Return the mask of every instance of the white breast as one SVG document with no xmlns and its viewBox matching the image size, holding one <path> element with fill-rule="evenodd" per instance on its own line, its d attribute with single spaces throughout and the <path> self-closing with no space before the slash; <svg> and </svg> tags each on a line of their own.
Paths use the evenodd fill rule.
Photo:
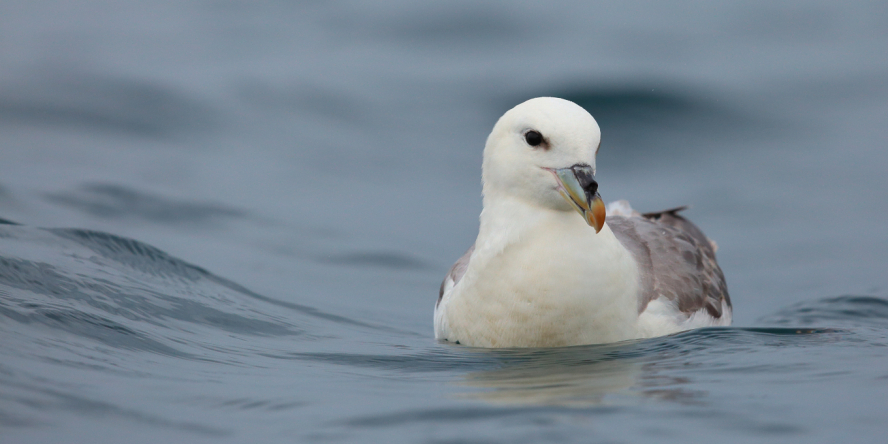
<svg viewBox="0 0 888 444">
<path fill-rule="evenodd" d="M 598 234 L 575 214 L 561 211 L 542 211 L 537 208 L 519 224 L 515 223 L 516 214 L 512 212 L 508 230 L 496 230 L 493 221 L 481 230 L 469 267 L 461 280 L 445 294 L 435 313 L 435 329 L 437 338 L 474 346 L 495 347 L 542 347 L 611 342 L 637 337 L 638 303 L 639 282 L 635 263 L 607 226 Z"/>
</svg>

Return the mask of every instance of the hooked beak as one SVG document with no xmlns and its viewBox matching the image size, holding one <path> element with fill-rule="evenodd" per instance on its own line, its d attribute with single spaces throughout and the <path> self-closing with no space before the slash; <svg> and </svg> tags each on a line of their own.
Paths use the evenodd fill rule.
<svg viewBox="0 0 888 444">
<path fill-rule="evenodd" d="M 595 229 L 596 233 L 600 232 L 605 222 L 606 213 L 604 204 L 598 192 L 598 185 L 594 178 L 592 167 L 585 164 L 576 164 L 571 167 L 556 169 L 545 168 L 554 174 L 559 185 L 557 189 L 564 199 L 568 201 L 583 217 L 586 222 Z"/>
</svg>

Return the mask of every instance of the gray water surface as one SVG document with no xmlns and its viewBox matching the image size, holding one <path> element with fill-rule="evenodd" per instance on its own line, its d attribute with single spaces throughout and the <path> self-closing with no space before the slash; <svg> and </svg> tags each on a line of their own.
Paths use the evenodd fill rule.
<svg viewBox="0 0 888 444">
<path fill-rule="evenodd" d="M 880 442 L 888 431 L 888 235 L 882 223 L 888 216 L 888 6 L 878 2 L 670 2 L 445 3 L 315 3 L 182 1 L 141 3 L 30 1 L 0 5 L 0 220 L 0 250 L 0 442 Z M 442 276 L 478 233 L 481 149 L 497 117 L 517 103 L 538 95 L 557 95 L 586 106 L 603 128 L 597 175 L 604 200 L 627 199 L 642 212 L 691 204 L 687 215 L 719 244 L 718 256 L 734 302 L 735 325 L 628 343 L 541 350 L 481 350 L 435 342 L 431 316 Z"/>
</svg>

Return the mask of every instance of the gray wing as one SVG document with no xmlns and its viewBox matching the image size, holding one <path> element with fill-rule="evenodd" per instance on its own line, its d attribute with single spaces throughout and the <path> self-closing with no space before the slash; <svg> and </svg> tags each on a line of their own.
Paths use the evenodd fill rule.
<svg viewBox="0 0 888 444">
<path fill-rule="evenodd" d="M 674 303 L 681 312 L 689 315 L 702 309 L 718 320 L 723 314 L 723 306 L 732 307 L 724 277 L 716 261 L 714 244 L 691 222 L 676 214 L 687 207 L 681 207 L 660 212 L 648 213 L 633 217 L 607 216 L 607 223 L 620 242 L 631 252 L 638 264 L 641 274 L 643 292 L 639 300 L 639 313 L 643 312 L 650 301 L 662 297 Z"/>
<path fill-rule="evenodd" d="M 442 283 L 440 289 L 438 299 L 436 303 L 436 308 L 441 301 L 449 282 L 451 288 L 457 283 L 466 272 L 470 259 L 475 247 L 474 243 L 461 258 L 460 257 L 452 267 Z"/>
</svg>

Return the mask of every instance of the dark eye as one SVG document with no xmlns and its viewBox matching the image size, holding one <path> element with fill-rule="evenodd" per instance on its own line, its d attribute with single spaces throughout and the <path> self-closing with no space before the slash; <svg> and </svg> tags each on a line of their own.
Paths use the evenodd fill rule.
<svg viewBox="0 0 888 444">
<path fill-rule="evenodd" d="M 525 139 L 528 144 L 532 146 L 537 146 L 541 144 L 543 140 L 543 136 L 539 131 L 532 130 L 525 133 Z"/>
</svg>

